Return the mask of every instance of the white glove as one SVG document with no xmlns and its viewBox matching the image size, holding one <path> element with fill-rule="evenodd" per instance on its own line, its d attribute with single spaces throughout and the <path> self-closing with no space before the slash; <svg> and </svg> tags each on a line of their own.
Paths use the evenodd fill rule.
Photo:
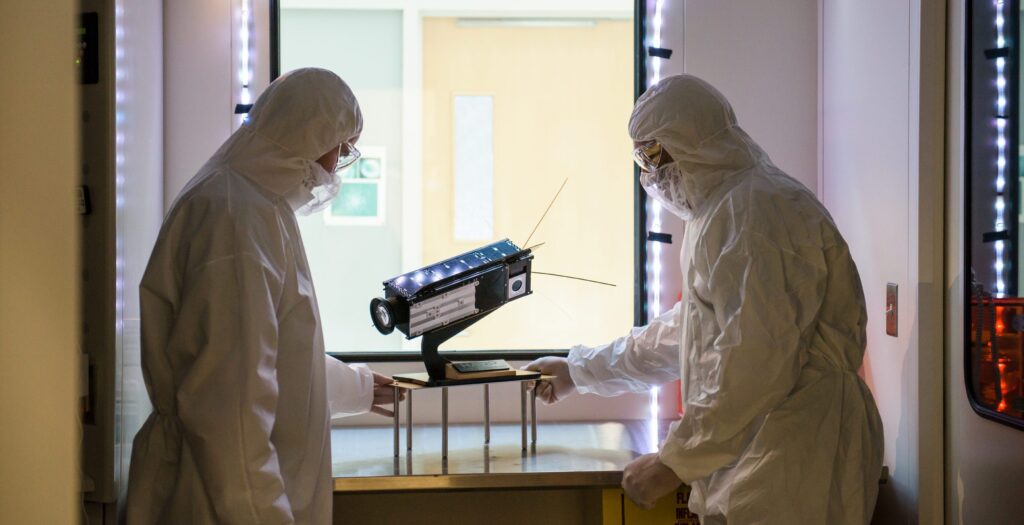
<svg viewBox="0 0 1024 525">
<path fill-rule="evenodd" d="M 395 396 L 394 380 L 390 377 L 381 374 L 373 371 L 374 386 L 373 391 L 374 397 L 370 411 L 376 414 L 388 417 L 394 417 L 393 411 L 385 407 L 393 407 Z M 405 389 L 399 389 L 399 401 L 405 400 Z"/>
<path fill-rule="evenodd" d="M 553 404 L 576 392 L 576 388 L 571 377 L 567 359 L 559 357 L 544 357 L 531 362 L 523 368 L 527 370 L 540 372 L 544 375 L 555 376 L 551 379 L 536 381 L 534 387 L 539 398 L 546 404 Z"/>
</svg>

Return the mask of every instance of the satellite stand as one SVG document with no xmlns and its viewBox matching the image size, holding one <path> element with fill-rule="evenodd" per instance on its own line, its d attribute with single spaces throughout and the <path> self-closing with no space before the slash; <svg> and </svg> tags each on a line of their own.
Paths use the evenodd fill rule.
<svg viewBox="0 0 1024 525">
<path fill-rule="evenodd" d="M 455 368 L 453 363 L 439 354 L 439 346 L 491 313 L 488 311 L 469 318 L 452 323 L 444 327 L 424 334 L 421 343 L 421 356 L 428 374 L 432 382 L 450 380 L 458 380 L 448 371 Z M 464 376 L 475 375 L 470 372 L 459 374 Z M 507 362 L 504 367 L 508 368 Z M 462 379 L 469 379 L 468 376 Z"/>
<path fill-rule="evenodd" d="M 491 313 L 491 310 L 432 330 L 422 335 L 421 346 L 421 356 L 427 373 L 417 373 L 397 374 L 393 377 L 397 382 L 412 383 L 427 387 L 443 387 L 467 384 L 483 384 L 507 381 L 523 381 L 541 378 L 540 372 L 512 369 L 504 359 L 480 361 L 452 362 L 439 354 L 439 346 L 451 339 Z"/>
</svg>

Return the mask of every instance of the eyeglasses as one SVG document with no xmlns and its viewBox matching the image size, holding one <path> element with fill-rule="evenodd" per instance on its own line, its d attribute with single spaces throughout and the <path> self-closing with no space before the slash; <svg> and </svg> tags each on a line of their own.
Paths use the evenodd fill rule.
<svg viewBox="0 0 1024 525">
<path fill-rule="evenodd" d="M 633 159 L 643 172 L 653 172 L 657 170 L 661 160 L 663 150 L 661 145 L 654 140 L 643 143 L 633 151 Z"/>
<path fill-rule="evenodd" d="M 361 156 L 361 152 L 353 145 L 349 142 L 346 141 L 340 145 L 340 150 L 338 160 L 335 167 L 334 172 L 339 173 L 356 162 Z"/>
</svg>

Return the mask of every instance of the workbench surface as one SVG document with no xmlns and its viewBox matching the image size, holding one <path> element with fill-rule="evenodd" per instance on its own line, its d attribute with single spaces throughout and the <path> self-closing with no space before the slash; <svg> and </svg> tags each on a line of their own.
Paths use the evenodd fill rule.
<svg viewBox="0 0 1024 525">
<path fill-rule="evenodd" d="M 483 425 L 453 423 L 449 428 L 449 458 L 445 463 L 441 456 L 441 433 L 439 425 L 416 425 L 414 429 L 412 454 L 407 453 L 403 429 L 400 457 L 394 458 L 392 427 L 344 427 L 332 429 L 334 492 L 339 493 L 474 490 L 574 487 L 616 487 L 621 483 L 622 469 L 637 456 L 655 450 L 651 424 L 647 421 L 587 422 L 539 423 L 536 449 L 521 452 L 520 424 L 492 424 L 491 445 L 483 446 Z"/>
</svg>

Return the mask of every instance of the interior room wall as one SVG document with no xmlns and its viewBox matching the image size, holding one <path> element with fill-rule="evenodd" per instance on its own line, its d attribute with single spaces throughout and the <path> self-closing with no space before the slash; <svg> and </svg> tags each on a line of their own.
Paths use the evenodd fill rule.
<svg viewBox="0 0 1024 525">
<path fill-rule="evenodd" d="M 0 101 L 0 241 L 0 422 L 0 515 L 6 523 L 74 523 L 80 513 L 80 481 L 78 409 L 79 367 L 78 220 L 76 203 L 72 196 L 78 184 L 79 135 L 78 130 L 77 76 L 74 67 L 78 5 L 72 0 L 55 0 L 48 2 L 0 2 Z"/>
<path fill-rule="evenodd" d="M 164 206 L 168 209 L 182 188 L 237 127 L 240 117 L 234 114 L 235 105 L 241 101 L 239 92 L 241 0 L 210 1 L 202 0 L 177 0 L 163 3 L 163 100 L 165 131 L 164 142 Z M 250 32 L 255 75 L 250 83 L 253 101 L 269 82 L 269 2 L 255 0 L 252 13 L 254 30 Z"/>
<path fill-rule="evenodd" d="M 818 0 L 786 0 L 767 2 L 756 0 L 735 0 L 727 2 L 685 1 L 685 71 L 709 82 L 721 91 L 733 105 L 740 125 L 765 149 L 776 165 L 814 191 L 818 191 L 818 96 L 817 87 L 818 65 Z"/>
<path fill-rule="evenodd" d="M 868 315 L 868 348 L 863 371 L 881 412 L 885 434 L 885 463 L 892 473 L 889 482 L 881 487 L 875 521 L 881 523 L 936 523 L 942 520 L 942 435 L 936 431 L 941 415 L 941 277 L 941 237 L 944 10 L 941 2 L 921 1 L 906 2 L 822 0 L 821 9 L 822 184 L 818 191 L 850 246 L 864 286 Z M 899 284 L 898 337 L 886 336 L 884 319 L 886 283 Z"/>
<path fill-rule="evenodd" d="M 237 68 L 232 67 L 232 33 L 233 1 L 210 2 L 203 0 L 182 0 L 164 3 L 164 108 L 165 134 L 164 139 L 165 157 L 164 166 L 165 180 L 164 191 L 165 209 L 169 209 L 178 193 L 234 129 L 232 79 Z"/>
</svg>

